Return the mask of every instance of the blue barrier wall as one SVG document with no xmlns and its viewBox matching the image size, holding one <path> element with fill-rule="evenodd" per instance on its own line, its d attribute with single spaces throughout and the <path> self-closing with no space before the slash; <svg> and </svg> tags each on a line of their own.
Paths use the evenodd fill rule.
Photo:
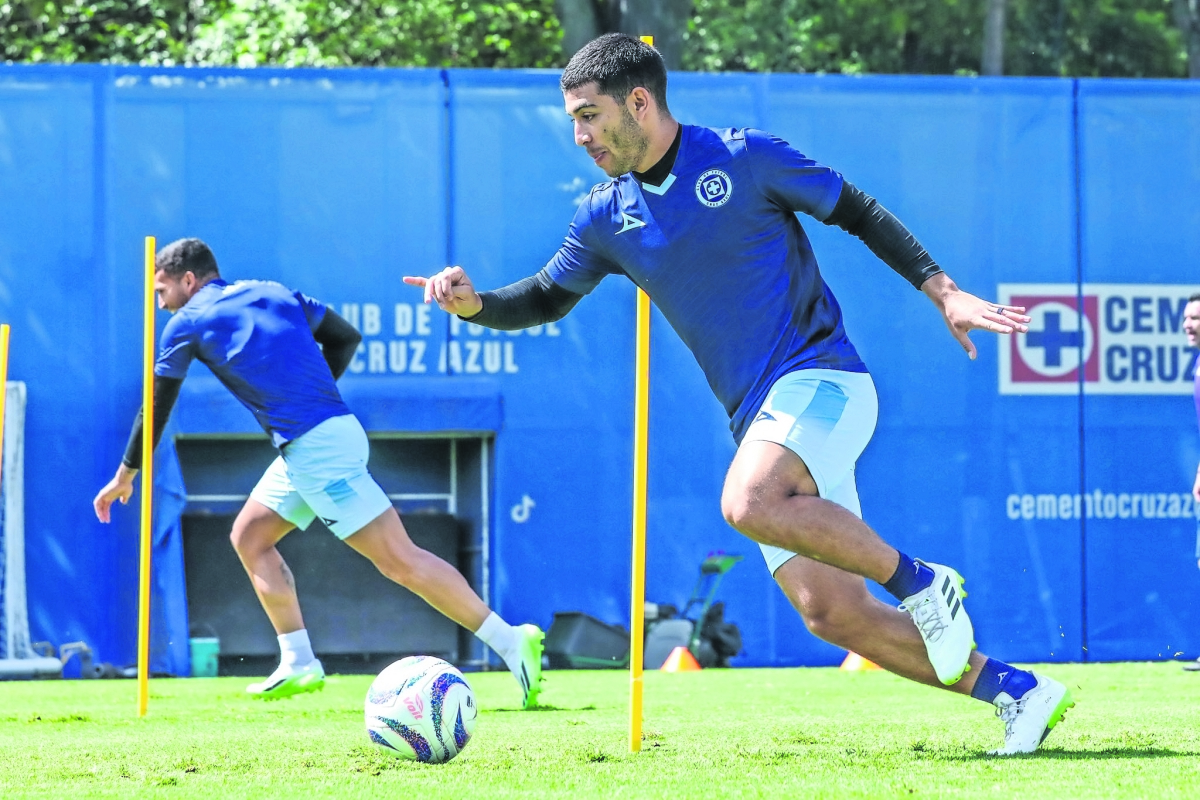
<svg viewBox="0 0 1200 800">
<path fill-rule="evenodd" d="M 1190 83 L 1084 82 L 1079 88 L 1080 256 L 1083 296 L 1095 295 L 1100 382 L 1111 382 L 1110 389 L 1138 391 L 1135 395 L 1100 393 L 1083 395 L 1084 451 L 1081 485 L 1085 491 L 1116 495 L 1119 513 L 1085 521 L 1089 650 L 1094 659 L 1168 658 L 1180 651 L 1192 657 L 1200 647 L 1200 596 L 1195 558 L 1196 532 L 1191 519 L 1171 517 L 1176 493 L 1182 517 L 1199 453 L 1187 398 L 1162 392 L 1190 390 L 1181 352 L 1180 371 L 1172 377 L 1170 347 L 1183 344 L 1171 333 L 1181 297 L 1166 287 L 1180 283 L 1200 291 L 1200 88 Z M 1154 495 L 1154 517 L 1133 508 L 1124 516 L 1121 498 Z M 1136 368 L 1134 352 L 1154 355 L 1153 371 Z"/>
<path fill-rule="evenodd" d="M 135 637 L 136 512 L 119 508 L 111 528 L 96 523 L 89 500 L 115 469 L 140 392 L 140 239 L 199 235 L 212 245 L 227 276 L 277 279 L 333 304 L 364 332 L 364 346 L 343 383 L 348 400 L 373 431 L 473 431 L 494 434 L 491 597 L 505 617 L 547 625 L 555 610 L 582 610 L 613 623 L 628 624 L 633 286 L 611 278 L 559 323 L 521 332 L 493 332 L 447 318 L 398 279 L 461 262 L 484 289 L 539 270 L 561 241 L 579 196 L 603 177 L 574 143 L 553 72 L 386 70 L 221 70 L 11 66 L 0 68 L 0 318 L 14 325 L 11 376 L 29 384 L 26 491 L 29 603 L 34 637 L 58 643 L 84 638 L 104 661 L 132 662 Z M 926 300 L 844 233 L 801 219 L 880 392 L 881 423 L 858 469 L 865 518 L 886 538 L 913 554 L 958 565 L 967 577 L 981 649 L 1012 660 L 1144 659 L 1200 652 L 1195 612 L 1200 586 L 1192 554 L 1194 524 L 1183 504 L 1200 453 L 1190 401 L 1190 358 L 1178 326 L 1178 302 L 1193 291 L 1200 247 L 1200 94 L 1185 83 L 673 74 L 671 108 L 684 123 L 761 126 L 836 169 L 897 213 L 962 286 L 985 297 L 1025 298 L 1037 311 L 1032 332 L 1012 342 L 976 335 L 979 360 L 967 360 Z M 762 566 L 755 547 L 724 525 L 717 498 L 733 448 L 726 420 L 690 356 L 656 312 L 653 323 L 647 599 L 681 604 L 692 588 L 700 560 L 713 549 L 745 554 L 719 593 L 745 638 L 744 665 L 831 664 L 843 654 L 809 636 Z M 253 421 L 199 368 L 173 422 L 180 433 L 255 432 Z M 166 555 L 155 663 L 175 672 L 186 621 Z"/>
</svg>

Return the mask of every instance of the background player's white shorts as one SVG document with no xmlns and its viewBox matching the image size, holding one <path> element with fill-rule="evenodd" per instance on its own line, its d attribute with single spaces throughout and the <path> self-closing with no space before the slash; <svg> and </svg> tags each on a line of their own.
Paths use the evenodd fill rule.
<svg viewBox="0 0 1200 800">
<path fill-rule="evenodd" d="M 303 530 L 318 516 L 341 539 L 345 539 L 364 527 L 393 504 L 368 472 L 369 443 L 364 429 L 354 415 L 344 415 L 326 420 L 299 437 L 285 444 L 281 455 L 268 468 L 249 496 Z"/>
<path fill-rule="evenodd" d="M 787 447 L 801 458 L 815 481 L 820 497 L 840 505 L 861 518 L 861 510 L 854 475 L 854 465 L 872 436 L 878 418 L 878 399 L 870 374 L 821 369 L 806 369 L 789 373 L 776 381 L 743 439 L 743 443 L 751 441 L 768 441 Z M 772 574 L 796 554 L 776 547 L 759 544 Z"/>
</svg>

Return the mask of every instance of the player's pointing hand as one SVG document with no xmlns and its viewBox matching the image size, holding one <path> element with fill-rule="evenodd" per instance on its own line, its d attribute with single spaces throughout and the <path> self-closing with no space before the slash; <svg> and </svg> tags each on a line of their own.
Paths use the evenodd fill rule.
<svg viewBox="0 0 1200 800">
<path fill-rule="evenodd" d="M 1028 331 L 1028 324 L 1032 318 L 1024 314 L 1025 308 L 989 302 L 959 289 L 945 273 L 939 273 L 926 281 L 922 289 L 939 307 L 952 334 L 972 359 L 976 358 L 977 350 L 967 335 L 970 331 L 978 329 L 990 331 L 999 334 L 1009 334 Z"/>
<path fill-rule="evenodd" d="M 482 301 L 462 267 L 454 266 L 445 269 L 430 278 L 415 276 L 405 276 L 402 280 L 407 284 L 424 288 L 424 303 L 436 302 L 442 310 L 467 318 L 479 313 L 482 309 Z"/>
</svg>

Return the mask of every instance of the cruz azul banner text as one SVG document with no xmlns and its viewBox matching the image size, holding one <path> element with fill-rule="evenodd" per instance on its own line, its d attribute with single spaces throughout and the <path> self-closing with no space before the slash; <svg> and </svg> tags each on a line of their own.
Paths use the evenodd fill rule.
<svg viewBox="0 0 1200 800">
<path fill-rule="evenodd" d="M 1183 313 L 1189 296 L 1198 290 L 1198 285 L 1130 284 L 1084 284 L 999 284 L 998 295 L 1000 303 L 1024 307 L 1032 319 L 1027 333 L 1014 335 L 1000 342 L 999 385 L 1001 394 L 1077 394 L 1082 386 L 1085 394 L 1190 395 L 1198 351 L 1189 347 L 1182 332 Z"/>
</svg>

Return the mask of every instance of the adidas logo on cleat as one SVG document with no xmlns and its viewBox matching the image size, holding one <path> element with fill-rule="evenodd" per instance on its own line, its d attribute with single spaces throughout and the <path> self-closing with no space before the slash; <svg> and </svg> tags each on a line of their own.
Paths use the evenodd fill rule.
<svg viewBox="0 0 1200 800">
<path fill-rule="evenodd" d="M 911 616 L 925 644 L 928 657 L 940 682 L 949 685 L 956 683 L 968 669 L 970 652 L 974 647 L 973 629 L 962 601 L 966 594 L 960 588 L 964 580 L 953 570 L 945 566 L 925 563 L 934 573 L 933 583 L 903 600 L 900 608 Z"/>
<path fill-rule="evenodd" d="M 942 594 L 947 606 L 950 610 L 950 614 L 951 620 L 955 619 L 962 602 L 957 598 L 950 576 L 947 576 L 942 587 Z"/>
</svg>

